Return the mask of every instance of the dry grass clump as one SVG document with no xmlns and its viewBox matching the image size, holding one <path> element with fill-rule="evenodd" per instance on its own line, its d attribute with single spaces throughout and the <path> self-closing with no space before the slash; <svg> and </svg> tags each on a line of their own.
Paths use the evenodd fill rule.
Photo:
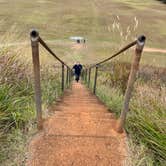
<svg viewBox="0 0 166 166">
<path fill-rule="evenodd" d="M 8 51 L 1 53 L 0 60 L 0 89 L 1 93 L 0 94 L 1 98 L 0 99 L 1 103 L 0 112 L 1 113 L 0 126 L 1 131 L 3 130 L 5 126 L 5 130 L 4 132 L 8 131 L 8 129 L 14 126 L 21 127 L 22 125 L 23 127 L 25 122 L 29 121 L 30 117 L 33 113 L 33 107 L 30 108 L 32 101 L 33 92 L 31 78 L 31 73 L 29 73 L 28 66 L 19 62 L 19 60 L 15 57 L 17 56 L 12 54 Z"/>
<path fill-rule="evenodd" d="M 4 48 L 0 55 L 0 148 L 0 162 L 2 165 L 6 165 L 5 163 L 10 157 L 14 160 L 16 156 L 17 152 L 22 151 L 24 146 L 21 146 L 24 139 L 24 135 L 20 133 L 26 132 L 29 127 L 30 122 L 34 119 L 34 112 L 33 91 L 31 78 L 31 74 L 28 66 L 24 64 L 19 62 L 16 54 L 12 53 L 8 49 L 4 50 Z M 20 147 L 21 149 L 16 150 L 16 147 Z M 19 130 L 23 132 L 15 132 L 16 130 Z"/>
<path fill-rule="evenodd" d="M 14 51 L 12 51 L 8 48 L 4 48 L 0 54 L 0 148 L 0 165 L 11 165 L 11 163 L 17 165 L 21 165 L 23 161 L 25 149 L 25 144 L 30 130 L 35 128 L 36 124 L 35 115 L 35 106 L 34 97 L 32 65 L 25 58 Z M 60 76 L 59 74 L 60 70 L 49 64 L 41 65 L 41 79 L 43 112 L 53 101 L 61 95 L 60 80 Z"/>
<path fill-rule="evenodd" d="M 101 71 L 99 75 L 99 81 L 103 82 L 102 83 L 102 84 L 109 85 L 112 87 L 118 88 L 117 87 L 122 91 L 123 95 L 126 89 L 127 83 L 127 81 L 129 76 L 131 64 L 127 63 L 123 62 L 125 63 L 120 63 L 116 61 L 114 62 L 112 62 L 110 66 L 110 64 L 105 64 L 98 69 Z"/>
<path fill-rule="evenodd" d="M 148 66 L 144 66 L 140 68 L 140 72 L 138 75 L 130 105 L 130 112 L 129 110 L 126 126 L 126 130 L 130 139 L 130 146 L 132 154 L 131 155 L 131 165 L 135 166 L 136 165 L 163 166 L 166 161 L 166 127 L 165 123 L 166 119 L 166 84 L 162 81 L 165 77 L 164 73 L 165 69 L 155 68 L 154 67 L 152 71 Z M 114 63 L 103 65 L 103 69 L 101 66 L 100 68 L 97 85 L 97 94 L 102 101 L 106 103 L 107 106 L 119 117 L 122 108 L 123 102 L 123 86 L 125 90 L 127 82 L 129 71 L 129 64 L 124 63 L 120 64 Z M 93 77 L 90 79 L 94 79 L 94 74 Z"/>
<path fill-rule="evenodd" d="M 139 77 L 145 81 L 150 81 L 148 80 L 155 81 L 156 81 L 156 84 L 158 79 L 159 81 L 160 82 L 164 82 L 162 83 L 166 82 L 166 68 L 162 67 L 157 67 L 146 65 L 142 66 L 141 67 L 139 73 Z"/>
<path fill-rule="evenodd" d="M 161 83 L 160 88 L 154 87 L 153 83 L 150 82 L 146 83 L 142 83 L 138 81 L 136 85 L 136 93 L 134 93 L 133 99 L 131 105 L 131 111 L 129 114 L 128 118 L 127 131 L 129 132 L 130 136 L 134 138 L 135 142 L 142 144 L 148 148 L 147 153 L 151 154 L 151 155 L 153 159 L 153 164 L 156 165 L 160 165 L 164 164 L 164 161 L 166 161 L 166 127 L 165 123 L 166 119 L 166 95 L 165 97 L 166 91 L 166 86 L 162 84 Z"/>
</svg>

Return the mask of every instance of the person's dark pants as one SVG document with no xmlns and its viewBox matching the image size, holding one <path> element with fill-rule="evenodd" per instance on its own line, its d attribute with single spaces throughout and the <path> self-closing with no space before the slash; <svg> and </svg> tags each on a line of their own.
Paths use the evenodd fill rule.
<svg viewBox="0 0 166 166">
<path fill-rule="evenodd" d="M 80 75 L 80 74 L 75 74 L 75 79 L 78 83 Z"/>
</svg>

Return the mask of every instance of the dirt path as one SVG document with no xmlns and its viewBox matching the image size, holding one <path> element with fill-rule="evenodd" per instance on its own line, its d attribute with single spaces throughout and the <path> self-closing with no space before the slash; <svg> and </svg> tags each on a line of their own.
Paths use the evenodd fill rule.
<svg viewBox="0 0 166 166">
<path fill-rule="evenodd" d="M 28 159 L 26 163 L 27 166 L 122 166 L 126 158 L 126 153 L 125 134 L 117 134 L 113 129 L 116 121 L 113 114 L 109 113 L 107 108 L 93 95 L 80 83 L 73 83 L 71 91 L 65 94 L 61 102 L 55 106 L 54 111 L 55 111 L 52 117 L 45 121 L 44 126 L 44 130 L 33 138 L 30 143 L 29 148 L 29 152 Z"/>
<path fill-rule="evenodd" d="M 159 53 L 166 53 L 166 49 L 152 48 L 145 47 L 144 50 L 145 52 L 149 52 L 156 53 L 154 52 Z"/>
</svg>

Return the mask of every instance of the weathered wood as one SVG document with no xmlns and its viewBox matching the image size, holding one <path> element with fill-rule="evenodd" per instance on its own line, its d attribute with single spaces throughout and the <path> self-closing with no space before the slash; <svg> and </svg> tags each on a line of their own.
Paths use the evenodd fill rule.
<svg viewBox="0 0 166 166">
<path fill-rule="evenodd" d="M 134 83 L 136 79 L 137 72 L 139 68 L 139 61 L 140 63 L 141 56 L 145 42 L 146 39 L 145 36 L 141 36 L 137 39 L 137 43 L 135 51 L 135 55 L 133 59 L 133 62 L 131 68 L 129 77 L 127 87 L 125 94 L 123 107 L 118 124 L 117 129 L 117 130 L 119 133 L 123 132 L 123 129 L 125 124 L 127 113 L 129 109 L 129 104 L 131 97 L 132 92 L 134 85 Z"/>
<path fill-rule="evenodd" d="M 82 80 L 85 81 L 84 78 L 85 80 L 85 72 L 83 68 L 82 73 Z"/>
<path fill-rule="evenodd" d="M 97 82 L 98 70 L 98 65 L 97 65 L 95 70 L 95 74 L 94 83 L 93 93 L 96 94 L 96 88 Z"/>
<path fill-rule="evenodd" d="M 73 72 L 70 68 L 69 71 L 69 84 L 71 84 L 72 78 L 72 72 Z"/>
<path fill-rule="evenodd" d="M 87 73 L 88 73 L 86 68 L 85 71 L 85 83 L 87 83 Z"/>
<path fill-rule="evenodd" d="M 62 76 L 61 86 L 63 92 L 64 90 L 64 64 L 62 64 L 62 73 L 61 78 Z"/>
<path fill-rule="evenodd" d="M 90 83 L 91 75 L 91 68 L 89 68 L 88 79 L 88 89 L 90 87 Z"/>
<path fill-rule="evenodd" d="M 40 76 L 40 68 L 39 51 L 39 44 L 38 40 L 39 38 L 39 34 L 36 30 L 32 30 L 30 33 L 31 42 L 32 50 L 32 58 L 33 62 L 34 76 L 35 92 L 36 111 L 37 117 L 37 125 L 38 129 L 42 129 L 43 128 L 42 121 L 42 108 L 41 103 L 42 105 L 41 97 L 41 93 Z"/>
<path fill-rule="evenodd" d="M 66 67 L 67 71 L 66 69 L 66 85 L 68 88 L 69 82 L 69 71 L 68 67 Z"/>
</svg>

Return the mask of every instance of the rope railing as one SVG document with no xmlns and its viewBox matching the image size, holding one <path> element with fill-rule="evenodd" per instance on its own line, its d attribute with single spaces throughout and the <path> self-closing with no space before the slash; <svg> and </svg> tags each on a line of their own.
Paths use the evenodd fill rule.
<svg viewBox="0 0 166 166">
<path fill-rule="evenodd" d="M 121 114 L 119 120 L 119 122 L 117 126 L 117 130 L 118 132 L 122 132 L 124 127 L 125 122 L 127 113 L 129 109 L 129 103 L 131 98 L 131 94 L 133 89 L 134 83 L 136 79 L 136 75 L 138 70 L 142 52 L 145 44 L 146 37 L 142 35 L 137 38 L 138 39 L 134 41 L 128 44 L 128 45 L 121 49 L 119 51 L 108 58 L 105 59 L 95 64 L 91 65 L 89 66 L 91 67 L 86 68 L 86 71 L 83 71 L 83 76 L 84 74 L 83 80 L 84 78 L 85 84 L 86 82 L 89 88 L 90 86 L 91 76 L 91 72 L 92 68 L 95 68 L 94 82 L 93 87 L 93 93 L 96 94 L 97 81 L 98 73 L 98 69 L 101 65 L 110 60 L 114 58 L 122 53 L 135 45 L 136 45 L 135 51 L 135 55 L 133 59 L 128 80 L 126 91 L 125 90 L 124 102 Z M 88 74 L 88 81 L 86 80 L 87 78 L 87 72 Z"/>
<path fill-rule="evenodd" d="M 67 64 L 58 57 L 47 45 L 41 38 L 42 37 L 39 37 L 39 41 L 42 46 L 55 58 L 60 62 L 66 66 L 66 67 L 70 68 Z"/>
<path fill-rule="evenodd" d="M 38 31 L 36 30 L 32 30 L 30 33 L 31 44 L 32 50 L 32 56 L 34 72 L 34 76 L 35 92 L 36 111 L 37 113 L 37 123 L 38 129 L 42 129 L 43 125 L 42 124 L 42 109 L 41 92 L 40 75 L 40 65 L 39 48 L 39 43 L 57 60 L 61 63 L 62 67 L 62 71 L 61 78 L 62 76 L 61 84 L 61 88 L 63 92 L 66 84 L 67 88 L 68 87 L 71 81 L 72 71 L 72 69 L 62 60 L 52 51 L 42 39 L 39 35 Z M 66 68 L 66 83 L 65 80 L 65 66 Z"/>
<path fill-rule="evenodd" d="M 108 58 L 105 59 L 95 64 L 89 66 L 88 69 L 86 66 L 86 70 L 88 70 L 88 76 L 89 74 L 88 79 L 88 87 L 90 87 L 91 71 L 92 68 L 96 67 L 95 75 L 95 79 L 94 83 L 93 92 L 95 95 L 96 91 L 96 87 L 97 79 L 98 69 L 99 65 L 100 65 L 114 58 L 130 48 L 137 44 L 137 40 L 135 40 L 135 41 L 128 44 L 128 45 L 121 49 L 119 51 Z M 86 75 L 85 77 L 87 77 Z"/>
<path fill-rule="evenodd" d="M 84 80 L 88 85 L 89 88 L 90 86 L 91 76 L 91 72 L 92 68 L 95 68 L 94 82 L 93 89 L 93 93 L 96 94 L 97 81 L 98 73 L 98 69 L 101 65 L 117 56 L 135 45 L 136 45 L 135 52 L 135 56 L 134 56 L 130 71 L 129 77 L 125 94 L 124 98 L 124 102 L 122 110 L 117 127 L 117 132 L 122 132 L 124 127 L 125 122 L 127 113 L 129 109 L 129 103 L 131 98 L 131 94 L 133 89 L 134 83 L 136 79 L 136 75 L 139 67 L 139 64 L 144 46 L 146 38 L 145 36 L 140 36 L 136 41 L 132 42 L 108 58 L 105 59 L 95 64 L 91 65 L 88 67 L 84 67 L 83 73 L 82 75 Z M 39 43 L 55 58 L 61 63 L 62 67 L 62 75 L 61 86 L 63 92 L 65 87 L 65 82 L 67 86 L 70 84 L 72 75 L 72 69 L 62 60 L 52 51 L 42 39 L 39 35 L 38 31 L 34 30 L 33 29 L 30 33 L 32 50 L 32 56 L 34 72 L 35 93 L 36 110 L 37 114 L 37 121 L 38 129 L 42 129 L 42 112 L 41 103 L 42 105 L 41 96 L 40 73 L 40 68 L 39 47 Z M 65 80 L 65 66 L 66 68 L 66 83 Z"/>
<path fill-rule="evenodd" d="M 114 58 L 122 53 L 128 49 L 132 47 L 137 44 L 137 40 L 129 44 L 120 50 L 119 51 L 108 58 L 99 62 L 94 65 L 93 65 L 89 68 L 92 68 L 96 66 L 96 65 L 100 65 Z"/>
<path fill-rule="evenodd" d="M 86 83 L 88 82 L 88 87 L 90 86 L 91 76 L 91 69 L 95 68 L 95 76 L 94 81 L 93 92 L 95 95 L 96 89 L 96 85 L 97 81 L 98 71 L 99 66 L 100 66 L 106 62 L 116 57 L 127 50 L 135 45 L 137 45 L 145 42 L 145 36 L 141 35 L 143 36 L 138 37 L 138 39 L 130 43 L 121 49 L 116 53 L 109 57 L 99 62 L 92 65 L 89 65 L 89 67 L 85 67 L 83 73 L 84 78 L 83 76 L 83 78 Z M 88 77 L 88 81 L 87 78 L 87 76 Z M 87 75 L 88 72 L 88 76 Z"/>
</svg>

